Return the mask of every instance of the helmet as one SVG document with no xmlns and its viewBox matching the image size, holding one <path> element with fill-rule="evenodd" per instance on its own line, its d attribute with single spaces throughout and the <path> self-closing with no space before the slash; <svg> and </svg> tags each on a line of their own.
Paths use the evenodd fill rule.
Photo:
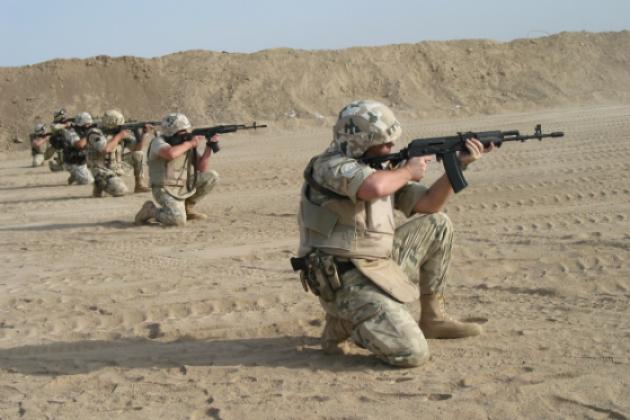
<svg viewBox="0 0 630 420">
<path fill-rule="evenodd" d="M 94 123 L 91 115 L 87 112 L 80 112 L 74 119 L 74 125 L 77 126 L 82 127 L 84 126 L 91 125 Z"/>
<path fill-rule="evenodd" d="M 101 120 L 101 126 L 105 129 L 113 129 L 120 125 L 124 124 L 125 120 L 124 117 L 120 111 L 113 109 L 105 112 Z"/>
<path fill-rule="evenodd" d="M 167 137 L 173 136 L 173 135 L 182 130 L 188 130 L 192 128 L 192 127 L 188 119 L 184 114 L 180 113 L 169 113 L 163 118 L 161 122 L 161 126 L 162 134 Z"/>
<path fill-rule="evenodd" d="M 342 109 L 339 114 L 338 119 L 333 129 L 333 140 L 348 157 L 357 158 L 363 155 L 368 148 L 377 145 L 395 142 L 400 136 L 402 132 L 400 124 L 390 109 L 382 103 L 371 100 L 361 100 L 353 102 Z"/>
<path fill-rule="evenodd" d="M 69 119 L 64 108 L 60 108 L 60 109 L 53 113 L 53 123 L 62 123 L 67 120 Z"/>
<path fill-rule="evenodd" d="M 34 135 L 39 136 L 43 136 L 46 134 L 46 130 L 47 128 L 45 124 L 39 123 L 35 125 L 34 130 Z"/>
</svg>

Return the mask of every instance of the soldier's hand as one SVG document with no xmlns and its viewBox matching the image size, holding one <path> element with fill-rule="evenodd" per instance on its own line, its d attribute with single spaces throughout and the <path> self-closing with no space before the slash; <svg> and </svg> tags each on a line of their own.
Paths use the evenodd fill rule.
<svg viewBox="0 0 630 420">
<path fill-rule="evenodd" d="M 144 134 L 150 132 L 154 132 L 156 127 L 150 124 L 145 124 L 142 129 L 142 133 Z"/>
<path fill-rule="evenodd" d="M 495 147 L 493 143 L 491 143 L 489 148 L 484 148 L 483 144 L 477 139 L 473 138 L 471 139 L 467 139 L 465 145 L 467 150 L 459 153 L 458 157 L 460 164 L 463 168 L 467 167 L 469 164 L 481 158 L 483 154 L 492 151 Z"/>
<path fill-rule="evenodd" d="M 197 135 L 193 137 L 192 137 L 190 141 L 193 145 L 195 147 L 197 147 L 201 141 L 202 142 L 205 141 L 205 137 L 201 135 Z"/>
<path fill-rule="evenodd" d="M 420 157 L 416 157 L 409 159 L 403 168 L 409 172 L 413 181 L 418 181 L 422 179 L 425 175 L 428 163 L 433 158 L 430 156 L 424 156 Z"/>
</svg>

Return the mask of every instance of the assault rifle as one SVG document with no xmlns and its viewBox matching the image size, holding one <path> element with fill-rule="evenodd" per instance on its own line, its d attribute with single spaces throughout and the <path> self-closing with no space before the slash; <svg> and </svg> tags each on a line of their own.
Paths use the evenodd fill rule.
<svg viewBox="0 0 630 420">
<path fill-rule="evenodd" d="M 159 121 L 142 121 L 138 122 L 129 122 L 118 126 L 120 130 L 129 130 L 134 131 L 139 129 L 143 129 L 145 125 L 159 126 L 162 123 Z"/>
<path fill-rule="evenodd" d="M 140 130 L 144 129 L 145 125 L 159 126 L 162 123 L 159 121 L 142 121 L 138 122 L 130 122 L 119 125 L 113 129 L 109 130 L 102 130 L 108 134 L 116 134 L 124 130 L 129 130 L 137 136 L 141 134 Z"/>
<path fill-rule="evenodd" d="M 218 142 L 211 141 L 211 139 L 214 135 L 235 132 L 239 130 L 245 130 L 262 128 L 266 128 L 267 124 L 258 124 L 254 121 L 252 125 L 240 124 L 219 125 L 211 127 L 196 128 L 191 131 L 166 139 L 167 142 L 172 146 L 191 140 L 194 136 L 201 135 L 207 139 L 206 146 L 212 149 L 213 153 L 217 153 L 220 149 Z"/>
<path fill-rule="evenodd" d="M 468 184 L 464 177 L 458 161 L 456 152 L 460 151 L 467 152 L 465 141 L 473 138 L 477 139 L 487 148 L 492 142 L 499 148 L 503 142 L 514 141 L 524 141 L 532 139 L 541 139 L 551 137 L 564 137 L 564 132 L 542 133 L 541 124 L 537 124 L 533 135 L 521 135 L 518 130 L 502 131 L 470 132 L 460 133 L 452 136 L 416 139 L 411 141 L 407 147 L 395 153 L 382 156 L 368 157 L 359 160 L 376 169 L 383 169 L 382 163 L 389 162 L 394 166 L 413 157 L 436 155 L 437 160 L 442 161 L 450 183 L 455 193 L 465 188 Z"/>
</svg>

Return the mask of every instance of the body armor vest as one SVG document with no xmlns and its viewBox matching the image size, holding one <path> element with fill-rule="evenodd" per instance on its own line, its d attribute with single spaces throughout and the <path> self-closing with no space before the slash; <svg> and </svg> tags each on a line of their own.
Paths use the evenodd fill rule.
<svg viewBox="0 0 630 420">
<path fill-rule="evenodd" d="M 88 138 L 87 153 L 88 165 L 91 167 L 97 167 L 114 171 L 120 168 L 122 160 L 122 145 L 118 144 L 116 148 L 111 152 L 107 152 L 98 150 L 92 136 L 104 137 L 105 141 L 105 146 L 113 137 L 113 135 L 105 135 L 99 128 L 93 128 L 88 133 Z"/>
<path fill-rule="evenodd" d="M 362 201 L 353 202 L 348 198 L 341 198 L 329 196 L 321 202 L 315 202 L 311 197 L 311 186 L 313 181 L 312 177 L 304 186 L 302 190 L 300 208 L 300 217 L 303 230 L 299 253 L 303 255 L 313 248 L 323 249 L 333 255 L 350 258 L 390 258 L 392 251 L 395 225 L 392 200 L 390 196 L 385 197 L 368 202 Z M 311 173 L 313 161 L 307 167 L 305 174 Z M 322 189 L 318 192 L 327 195 Z"/>
<path fill-rule="evenodd" d="M 298 251 L 299 256 L 305 256 L 315 249 L 319 249 L 330 255 L 349 259 L 360 272 L 393 298 L 405 304 L 419 298 L 419 289 L 409 279 L 403 271 L 392 259 L 392 252 L 395 229 L 392 196 L 387 196 L 367 202 L 359 200 L 355 202 L 323 187 L 312 177 L 312 166 L 316 158 L 310 162 L 305 171 L 305 184 L 302 189 L 299 215 L 300 235 L 300 247 Z M 313 200 L 311 194 L 315 189 L 320 195 L 317 201 Z"/>
<path fill-rule="evenodd" d="M 60 131 L 62 131 L 64 139 L 63 144 L 63 159 L 64 163 L 76 165 L 81 165 L 86 164 L 87 156 L 85 150 L 80 150 L 75 147 L 72 143 L 73 137 L 76 136 L 82 137 L 81 134 L 86 134 L 82 131 L 80 135 L 78 131 L 74 132 L 64 129 Z"/>
<path fill-rule="evenodd" d="M 184 199 L 194 194 L 195 190 L 194 186 L 188 185 L 188 175 L 192 161 L 195 157 L 195 150 L 192 149 L 187 152 L 170 161 L 159 158 L 153 159 L 149 159 L 148 166 L 151 186 L 164 188 L 167 192 L 176 198 Z M 153 146 L 154 142 L 161 137 L 155 137 L 149 146 L 149 151 Z"/>
</svg>

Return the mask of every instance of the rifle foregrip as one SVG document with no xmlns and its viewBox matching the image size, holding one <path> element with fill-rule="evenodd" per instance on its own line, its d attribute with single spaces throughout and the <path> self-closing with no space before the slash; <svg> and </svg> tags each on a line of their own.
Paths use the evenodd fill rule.
<svg viewBox="0 0 630 420">
<path fill-rule="evenodd" d="M 218 142 L 208 142 L 211 148 L 213 153 L 216 153 L 220 151 L 220 147 Z"/>
<path fill-rule="evenodd" d="M 444 153 L 441 158 L 443 161 L 444 168 L 450 183 L 455 193 L 457 193 L 467 187 L 468 184 L 464 177 L 461 169 L 455 152 Z"/>
</svg>

